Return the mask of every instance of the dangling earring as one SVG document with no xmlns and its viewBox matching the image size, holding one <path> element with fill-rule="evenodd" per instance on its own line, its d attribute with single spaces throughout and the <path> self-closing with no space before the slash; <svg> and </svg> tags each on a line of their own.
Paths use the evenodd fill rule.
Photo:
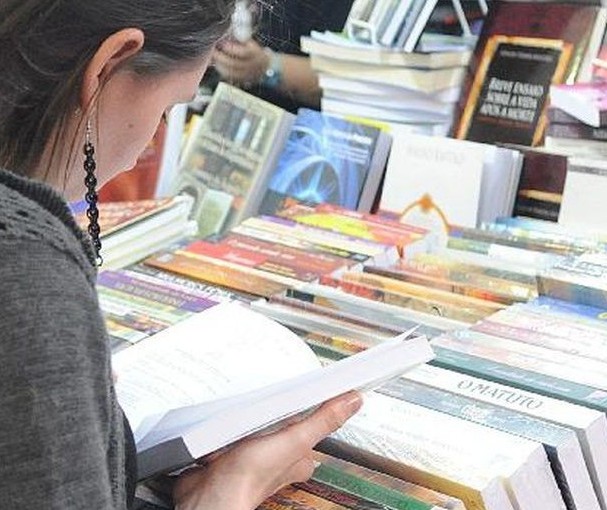
<svg viewBox="0 0 607 510">
<path fill-rule="evenodd" d="M 86 129 L 84 151 L 85 158 L 84 163 L 85 177 L 84 182 L 87 189 L 85 196 L 85 200 L 88 205 L 86 214 L 89 220 L 88 232 L 91 239 L 95 254 L 96 259 L 96 263 L 98 267 L 102 265 L 103 260 L 100 254 L 101 249 L 100 232 L 100 227 L 98 222 L 99 212 L 97 207 L 98 195 L 96 190 L 97 180 L 95 175 L 96 165 L 94 157 L 95 150 L 91 140 L 91 125 L 88 119 Z"/>
</svg>

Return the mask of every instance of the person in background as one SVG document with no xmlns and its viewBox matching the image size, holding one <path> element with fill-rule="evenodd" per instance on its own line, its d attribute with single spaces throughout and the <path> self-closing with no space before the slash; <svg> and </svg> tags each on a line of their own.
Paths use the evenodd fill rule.
<svg viewBox="0 0 607 510">
<path fill-rule="evenodd" d="M 312 30 L 321 31 L 329 30 L 339 32 L 344 26 L 353 0 L 271 0 L 258 8 L 254 17 L 257 30 L 253 37 L 243 42 L 234 37 L 228 38 L 219 44 L 213 56 L 213 64 L 221 79 L 227 82 L 238 86 L 258 96 L 292 112 L 303 106 L 319 109 L 321 93 L 316 73 L 311 68 L 310 59 L 300 51 L 300 37 L 310 34 Z"/>
<path fill-rule="evenodd" d="M 218 42 L 227 31 L 233 7 L 232 0 L 100 0 L 1 0 L 0 5 L 0 281 L 0 411 L 0 507 L 13 510 L 122 510 L 135 507 L 136 458 L 132 435 L 115 396 L 108 339 L 95 288 L 96 267 L 100 259 L 97 188 L 122 170 L 131 167 L 154 133 L 161 118 L 172 105 L 190 100 Z M 354 392 L 327 402 L 307 418 L 269 435 L 248 439 L 178 477 L 173 487 L 173 503 L 178 510 L 252 510 L 281 486 L 310 477 L 313 469 L 312 446 L 341 425 L 360 407 L 360 396 Z M 78 229 L 65 200 L 76 200 L 85 195 L 90 223 L 87 234 Z"/>
</svg>

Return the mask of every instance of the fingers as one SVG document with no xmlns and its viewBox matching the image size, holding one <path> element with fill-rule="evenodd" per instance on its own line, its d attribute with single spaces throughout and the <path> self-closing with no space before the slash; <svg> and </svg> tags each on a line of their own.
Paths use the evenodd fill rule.
<svg viewBox="0 0 607 510">
<path fill-rule="evenodd" d="M 339 428 L 351 417 L 359 410 L 363 402 L 362 397 L 359 392 L 350 392 L 326 402 L 317 410 L 304 420 L 289 427 L 289 433 L 292 433 L 300 443 L 303 449 L 308 449 L 312 448 L 324 438 Z"/>
<path fill-rule="evenodd" d="M 255 54 L 263 50 L 258 44 L 252 41 L 248 41 L 247 43 L 241 43 L 233 41 L 227 41 L 218 48 L 217 53 L 222 54 L 233 59 L 242 60 L 247 60 L 255 56 Z"/>
</svg>

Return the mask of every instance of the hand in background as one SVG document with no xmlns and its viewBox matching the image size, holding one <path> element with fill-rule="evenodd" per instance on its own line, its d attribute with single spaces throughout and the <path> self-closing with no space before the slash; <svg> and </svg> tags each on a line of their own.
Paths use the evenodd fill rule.
<svg viewBox="0 0 607 510">
<path fill-rule="evenodd" d="M 226 82 L 238 85 L 249 85 L 259 83 L 262 79 L 270 63 L 270 57 L 263 47 L 253 40 L 243 43 L 233 40 L 229 40 L 220 44 L 215 51 L 213 57 L 213 62 L 217 71 Z"/>
<path fill-rule="evenodd" d="M 327 402 L 309 416 L 274 433 L 245 440 L 209 462 L 207 466 L 190 470 L 179 477 L 173 492 L 176 510 L 253 510 L 265 499 L 283 487 L 291 483 L 307 480 L 312 474 L 315 466 L 312 457 L 313 447 L 320 441 L 343 425 L 345 421 L 358 411 L 362 403 L 361 395 L 356 392 L 351 392 Z"/>
</svg>

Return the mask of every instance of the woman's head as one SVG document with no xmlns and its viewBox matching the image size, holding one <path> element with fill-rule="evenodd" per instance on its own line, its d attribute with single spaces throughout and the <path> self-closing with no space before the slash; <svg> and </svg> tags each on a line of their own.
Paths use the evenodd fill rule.
<svg viewBox="0 0 607 510">
<path fill-rule="evenodd" d="M 69 171 L 69 166 L 79 161 L 86 122 L 91 122 L 103 180 L 131 165 L 152 135 L 163 112 L 174 103 L 186 101 L 192 95 L 206 65 L 207 58 L 216 42 L 228 30 L 234 0 L 3 0 L 0 4 L 0 152 L 0 165 L 22 174 L 48 173 L 48 179 L 57 183 L 64 177 L 53 173 Z"/>
</svg>

